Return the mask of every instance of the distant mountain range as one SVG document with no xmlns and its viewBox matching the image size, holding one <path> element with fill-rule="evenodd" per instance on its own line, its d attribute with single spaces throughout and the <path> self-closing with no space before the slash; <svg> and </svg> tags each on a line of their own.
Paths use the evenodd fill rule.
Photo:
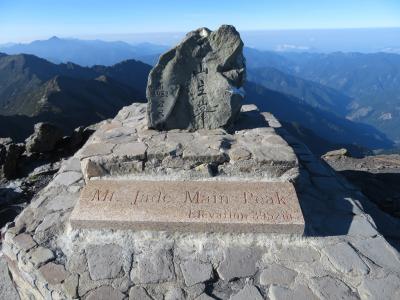
<svg viewBox="0 0 400 300">
<path fill-rule="evenodd" d="M 145 102 L 145 89 L 150 66 L 138 61 L 130 60 L 122 62 L 110 67 L 100 66 L 89 68 L 70 63 L 57 65 L 32 55 L 10 55 L 0 54 L 0 136 L 11 136 L 17 140 L 22 140 L 33 131 L 33 124 L 40 121 L 51 121 L 68 133 L 77 126 L 88 125 L 107 118 L 113 117 L 120 108 L 137 101 Z"/>
<path fill-rule="evenodd" d="M 393 147 L 393 142 L 389 139 L 381 132 L 372 126 L 365 124 L 353 122 L 330 112 L 314 107 L 295 97 L 268 89 L 261 85 L 253 82 L 247 82 L 245 87 L 246 93 L 246 101 L 257 105 L 261 111 L 267 111 L 271 112 L 281 121 L 291 124 L 292 127 L 297 128 L 298 133 L 306 134 L 308 130 L 311 131 L 320 138 L 328 141 L 333 144 L 349 145 L 351 144 L 372 149 Z M 317 149 L 316 141 L 308 145 Z"/>
<path fill-rule="evenodd" d="M 354 121 L 361 122 L 372 125 L 379 129 L 400 145 L 400 55 L 387 53 L 362 54 L 358 53 L 343 53 L 339 52 L 327 54 L 303 53 L 278 53 L 266 51 L 259 51 L 252 49 L 247 49 L 246 56 L 250 71 L 249 72 L 251 79 L 269 88 L 290 94 L 299 98 L 314 106 L 324 109 Z"/>
<path fill-rule="evenodd" d="M 83 67 L 71 63 L 58 65 L 32 55 L 10 55 L 0 54 L 0 136 L 11 136 L 18 140 L 24 139 L 32 132 L 34 123 L 41 121 L 50 121 L 62 128 L 67 132 L 80 125 L 88 125 L 103 119 L 114 116 L 121 107 L 137 101 L 145 101 L 145 91 L 147 79 L 151 66 L 135 60 L 127 60 L 109 67 L 105 66 Z M 309 145 L 316 151 L 322 151 L 321 143 L 324 139 L 327 148 L 350 144 L 356 144 L 361 147 L 376 148 L 391 148 L 393 143 L 377 130 L 370 126 L 355 123 L 337 115 L 327 111 L 332 106 L 328 96 L 326 101 L 319 101 L 328 107 L 324 111 L 316 105 L 312 106 L 305 101 L 294 96 L 271 90 L 261 84 L 248 82 L 246 88 L 248 101 L 255 103 L 264 111 L 270 111 L 283 121 L 287 123 L 294 133 L 298 134 L 304 139 L 309 141 Z M 312 94 L 317 99 L 326 95 L 319 84 L 307 82 L 298 81 L 310 89 L 314 89 Z"/>
<path fill-rule="evenodd" d="M 26 44 L 16 44 L 0 45 L 0 51 L 9 54 L 32 54 L 48 60 L 54 63 L 63 63 L 72 62 L 84 66 L 102 65 L 109 66 L 125 60 L 136 58 L 144 57 L 164 52 L 167 48 L 166 46 L 144 43 L 133 45 L 123 42 L 108 42 L 97 40 L 61 39 L 55 36 L 47 40 L 39 40 Z"/>
</svg>

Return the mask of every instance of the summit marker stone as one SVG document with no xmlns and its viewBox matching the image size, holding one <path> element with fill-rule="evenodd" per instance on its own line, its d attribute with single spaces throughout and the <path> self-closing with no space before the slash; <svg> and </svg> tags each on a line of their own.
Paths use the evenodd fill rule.
<svg viewBox="0 0 400 300">
<path fill-rule="evenodd" d="M 70 218 L 71 225 L 76 228 L 107 228 L 140 230 L 145 229 L 175 231 L 204 231 L 237 232 L 287 233 L 302 234 L 304 230 L 304 220 L 293 184 L 288 182 L 256 182 L 212 181 L 165 181 L 121 180 L 90 180 L 82 191 L 79 203 L 75 208 Z M 229 265 L 225 268 L 235 268 Z"/>
<path fill-rule="evenodd" d="M 240 112 L 241 104 L 244 94 L 243 85 L 245 77 L 245 62 L 243 54 L 243 43 L 239 34 L 233 26 L 224 25 L 214 32 L 204 27 L 189 33 L 181 43 L 161 56 L 158 63 L 152 70 L 149 76 L 146 94 L 148 101 L 148 126 L 157 130 L 186 129 L 192 130 L 203 129 L 214 129 L 222 127 L 230 127 Z"/>
</svg>

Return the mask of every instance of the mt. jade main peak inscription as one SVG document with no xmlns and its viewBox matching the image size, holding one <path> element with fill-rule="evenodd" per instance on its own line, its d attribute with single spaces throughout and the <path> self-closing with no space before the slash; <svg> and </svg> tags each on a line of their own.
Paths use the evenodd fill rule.
<svg viewBox="0 0 400 300">
<path fill-rule="evenodd" d="M 82 190 L 78 209 L 71 215 L 71 225 L 79 227 L 98 227 L 162 230 L 216 231 L 298 233 L 303 233 L 304 221 L 292 183 L 273 182 L 232 182 L 210 181 L 146 181 L 120 180 L 116 181 L 94 180 Z"/>
<path fill-rule="evenodd" d="M 178 45 L 161 56 L 158 63 L 152 70 L 149 76 L 146 94 L 148 101 L 148 127 L 160 130 L 177 129 L 187 129 L 191 130 L 204 129 L 213 129 L 221 127 L 230 127 L 239 114 L 244 93 L 243 86 L 245 75 L 245 62 L 243 54 L 243 44 L 239 34 L 233 26 L 223 25 L 217 30 L 213 32 L 206 28 L 202 28 L 188 33 L 185 39 Z"/>
</svg>

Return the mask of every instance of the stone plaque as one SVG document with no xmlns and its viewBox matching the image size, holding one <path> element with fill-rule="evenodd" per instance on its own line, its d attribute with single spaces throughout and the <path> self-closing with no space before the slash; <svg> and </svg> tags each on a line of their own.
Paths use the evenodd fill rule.
<svg viewBox="0 0 400 300">
<path fill-rule="evenodd" d="M 73 211 L 70 220 L 73 227 L 78 228 L 106 228 L 148 230 L 230 232 L 304 233 L 304 221 L 294 187 L 290 182 L 254 182 L 210 181 L 145 181 L 123 180 L 91 180 L 84 188 L 81 193 L 80 199 Z"/>
</svg>

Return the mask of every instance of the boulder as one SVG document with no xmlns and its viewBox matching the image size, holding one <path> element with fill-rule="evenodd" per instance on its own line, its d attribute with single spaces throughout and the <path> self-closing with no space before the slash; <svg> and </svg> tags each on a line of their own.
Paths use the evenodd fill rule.
<svg viewBox="0 0 400 300">
<path fill-rule="evenodd" d="M 23 152 L 24 148 L 22 144 L 14 144 L 10 138 L 0 138 L 0 180 L 5 179 L 12 179 L 16 177 L 17 173 L 17 166 L 18 160 Z"/>
<path fill-rule="evenodd" d="M 330 151 L 324 154 L 323 157 L 327 158 L 334 157 L 341 157 L 345 156 L 350 157 L 350 154 L 347 149 L 343 148 L 340 149 L 331 151 Z"/>
<path fill-rule="evenodd" d="M 54 150 L 57 142 L 61 141 L 63 137 L 63 133 L 61 129 L 49 123 L 42 122 L 35 124 L 34 129 L 34 133 L 26 139 L 26 148 L 27 152 L 34 153 L 43 153 L 50 152 Z"/>
<path fill-rule="evenodd" d="M 213 32 L 206 28 L 201 28 L 189 33 L 181 43 L 161 56 L 158 63 L 150 72 L 148 82 L 146 94 L 148 101 L 148 126 L 157 130 L 186 129 L 192 130 L 203 129 L 213 129 L 223 127 L 230 127 L 239 114 L 244 94 L 243 85 L 245 77 L 245 60 L 243 54 L 243 43 L 239 34 L 233 26 L 223 25 L 217 30 Z"/>
</svg>

